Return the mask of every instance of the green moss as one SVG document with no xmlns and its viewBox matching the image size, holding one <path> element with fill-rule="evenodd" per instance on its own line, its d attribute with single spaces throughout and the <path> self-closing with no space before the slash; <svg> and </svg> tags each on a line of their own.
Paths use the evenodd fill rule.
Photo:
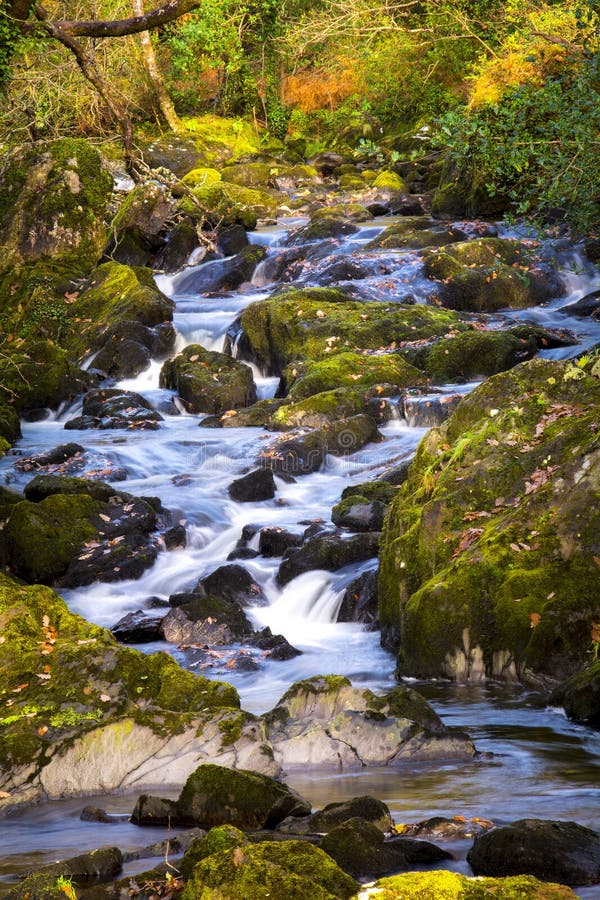
<svg viewBox="0 0 600 900">
<path fill-rule="evenodd" d="M 449 329 L 464 328 L 455 313 L 421 305 L 405 306 L 399 303 L 387 308 L 382 304 L 366 304 L 349 300 L 339 291 L 319 288 L 289 292 L 250 304 L 241 314 L 240 322 L 253 359 L 268 374 L 280 374 L 290 363 L 304 360 L 317 361 L 340 352 L 388 348 L 394 343 L 444 335 Z"/>
<path fill-rule="evenodd" d="M 345 388 L 340 388 L 311 396 L 300 402 L 283 406 L 276 410 L 270 421 L 271 427 L 283 430 L 299 426 L 310 427 L 319 427 L 326 424 L 332 424 L 341 419 L 358 414 L 363 411 L 364 405 L 363 395 L 358 391 Z"/>
<path fill-rule="evenodd" d="M 182 896 L 182 900 L 201 897 L 207 900 L 226 896 L 230 900 L 262 900 L 266 897 L 285 897 L 291 900 L 334 900 L 338 898 L 349 898 L 358 890 L 358 883 L 348 876 L 321 850 L 308 843 L 299 841 L 267 842 L 220 852 L 209 857 L 197 864 Z"/>
<path fill-rule="evenodd" d="M 0 702 L 2 712 L 0 727 L 0 765 L 5 768 L 37 761 L 38 766 L 44 766 L 47 752 L 60 741 L 110 723 L 125 721 L 130 731 L 133 719 L 161 734 L 169 735 L 181 731 L 193 719 L 211 714 L 211 710 L 222 707 L 239 707 L 239 697 L 232 686 L 198 677 L 183 669 L 166 653 L 146 655 L 119 645 L 108 631 L 90 624 L 70 611 L 64 602 L 49 588 L 38 585 L 29 587 L 20 586 L 4 576 L 0 576 Z"/>
<path fill-rule="evenodd" d="M 193 344 L 188 346 L 173 359 L 164 363 L 160 375 L 160 386 L 177 390 L 189 411 L 221 414 L 234 408 L 245 408 L 256 399 L 256 391 L 251 370 L 243 364 L 222 353 L 205 350 L 202 346 Z"/>
<path fill-rule="evenodd" d="M 68 307 L 69 331 L 63 342 L 74 354 L 83 355 L 93 349 L 98 349 L 105 340 L 107 329 L 124 320 L 134 320 L 146 326 L 153 326 L 172 319 L 174 303 L 159 291 L 155 284 L 151 270 L 141 267 L 132 267 L 109 261 L 94 270 L 84 290 Z"/>
<path fill-rule="evenodd" d="M 505 878 L 472 878 L 452 872 L 444 871 L 433 872 L 410 872 L 379 880 L 376 884 L 377 896 L 381 900 L 441 900 L 486 900 L 492 896 L 498 900 L 568 900 L 577 897 L 569 887 L 540 881 L 528 875 Z"/>
<path fill-rule="evenodd" d="M 49 341 L 39 341 L 27 342 L 17 338 L 0 356 L 0 398 L 14 406 L 17 411 L 48 407 L 57 408 L 63 400 L 72 400 L 89 386 L 90 382 L 89 376 L 71 363 L 66 352 Z M 14 427 L 14 413 L 12 419 Z"/>
<path fill-rule="evenodd" d="M 563 705 L 567 716 L 574 721 L 591 727 L 600 728 L 600 660 L 596 659 L 592 664 L 573 676 L 554 693 L 551 702 Z M 593 652 L 598 653 L 598 642 L 595 640 Z"/>
<path fill-rule="evenodd" d="M 490 379 L 466 398 L 443 426 L 430 432 L 421 444 L 406 481 L 389 511 L 382 539 L 380 586 L 380 615 L 383 633 L 400 644 L 399 672 L 427 677 L 442 674 L 455 678 L 522 677 L 531 671 L 561 678 L 580 666 L 588 649 L 590 628 L 600 612 L 593 585 L 596 580 L 600 513 L 598 498 L 600 455 L 597 427 L 600 381 L 587 377 L 565 380 L 569 364 L 535 360 Z"/>
<path fill-rule="evenodd" d="M 440 339 L 426 355 L 426 368 L 434 381 L 440 382 L 494 375 L 515 365 L 528 355 L 528 344 L 511 334 L 504 332 L 491 332 L 473 331 L 460 334 L 454 337 Z"/>
<path fill-rule="evenodd" d="M 184 184 L 194 189 L 212 185 L 221 181 L 221 174 L 218 170 L 210 168 L 204 168 L 200 167 L 194 169 L 185 175 L 182 180 Z"/>
<path fill-rule="evenodd" d="M 406 184 L 400 176 L 393 172 L 386 170 L 381 170 L 372 183 L 373 187 L 383 190 L 387 190 L 405 192 L 409 192 Z"/>
<path fill-rule="evenodd" d="M 240 224 L 249 229 L 255 228 L 259 218 L 273 218 L 276 213 L 278 200 L 276 195 L 231 183 L 221 182 L 205 183 L 193 188 L 196 204 L 187 196 L 180 201 L 179 210 L 194 219 L 206 217 L 209 223 L 223 225 Z"/>
<path fill-rule="evenodd" d="M 238 118 L 225 118 L 212 115 L 206 115 L 197 117 L 184 117 L 182 121 L 187 132 L 192 138 L 206 165 L 210 166 L 216 163 L 221 163 L 248 155 L 252 155 L 263 152 L 263 148 L 261 144 L 261 135 L 255 131 L 251 123 Z"/>
<path fill-rule="evenodd" d="M 389 503 L 395 498 L 398 488 L 394 485 L 381 481 L 371 481 L 352 485 L 344 489 L 341 495 L 342 500 L 356 496 L 360 496 L 368 500 L 379 500 L 384 503 Z"/>
<path fill-rule="evenodd" d="M 8 449 L 11 443 L 18 439 L 21 435 L 20 422 L 18 413 L 14 406 L 7 404 L 0 396 L 0 436 L 5 442 L 4 450 Z M 0 371 L 2 367 L 0 362 Z"/>
<path fill-rule="evenodd" d="M 206 858 L 218 853 L 247 845 L 249 841 L 246 835 L 239 829 L 231 825 L 222 825 L 210 829 L 206 835 L 194 839 L 178 865 L 181 874 L 186 878 L 191 875 L 196 864 Z"/>
<path fill-rule="evenodd" d="M 316 362 L 299 363 L 288 367 L 283 376 L 288 388 L 290 397 L 295 401 L 301 401 L 315 394 L 345 386 L 352 387 L 372 387 L 378 384 L 389 384 L 399 388 L 424 384 L 424 375 L 404 360 L 401 356 L 393 354 L 377 355 L 366 355 L 346 352 L 333 355 Z"/>
</svg>

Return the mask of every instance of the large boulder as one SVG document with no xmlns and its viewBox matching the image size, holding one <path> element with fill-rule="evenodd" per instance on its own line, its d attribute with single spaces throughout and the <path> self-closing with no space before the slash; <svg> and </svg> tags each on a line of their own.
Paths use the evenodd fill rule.
<svg viewBox="0 0 600 900">
<path fill-rule="evenodd" d="M 488 380 L 466 397 L 445 424 L 429 433 L 420 444 L 406 483 L 401 487 L 387 517 L 382 538 L 379 601 L 383 640 L 398 651 L 398 673 L 420 677 L 446 676 L 459 681 L 480 681 L 490 677 L 508 679 L 537 678 L 564 679 L 585 664 L 593 622 L 600 622 L 600 609 L 597 591 L 600 550 L 600 507 L 598 501 L 600 455 L 595 440 L 600 379 L 573 363 L 533 360 Z"/>
<path fill-rule="evenodd" d="M 9 344 L 4 344 L 0 360 L 0 403 L 9 405 L 21 413 L 46 408 L 56 409 L 63 401 L 72 401 L 93 383 L 92 377 L 69 361 L 68 354 L 54 343 L 46 340 L 25 340 L 18 338 Z M 3 430 L 9 439 L 15 439 L 19 434 L 13 413 L 6 412 L 3 417 L 5 424 Z"/>
<path fill-rule="evenodd" d="M 0 670 L 2 684 L 11 700 L 0 725 L 0 810 L 42 799 L 98 793 L 135 784 L 180 783 L 197 765 L 198 754 L 227 761 L 233 758 L 229 747 L 222 752 L 223 733 L 217 725 L 240 712 L 230 708 L 240 706 L 236 691 L 228 685 L 203 678 L 182 669 L 165 653 L 147 655 L 120 646 L 108 631 L 88 623 L 72 612 L 51 589 L 41 586 L 23 587 L 2 576 L 0 580 L 0 614 L 4 640 L 0 644 Z"/>
<path fill-rule="evenodd" d="M 427 760 L 446 758 L 467 759 L 476 753 L 470 739 L 464 734 L 450 734 L 422 696 L 408 688 L 396 688 L 382 696 L 376 696 L 371 691 L 354 688 L 346 677 L 329 675 L 315 677 L 292 685 L 275 708 L 262 717 L 275 758 L 285 770 L 312 765 L 317 767 L 334 765 L 344 768 L 392 765 L 406 759 Z"/>
<path fill-rule="evenodd" d="M 3 557 L 10 570 L 27 581 L 74 586 L 89 584 L 98 579 L 109 581 L 137 577 L 155 560 L 158 550 L 152 535 L 157 526 L 156 511 L 147 501 L 129 494 L 121 493 L 104 483 L 57 476 L 36 476 L 27 488 L 28 499 L 12 505 L 3 533 Z"/>
<path fill-rule="evenodd" d="M 357 882 L 341 870 L 325 852 L 304 841 L 273 842 L 266 841 L 258 844 L 244 845 L 214 853 L 196 864 L 184 890 L 181 900 L 195 900 L 199 897 L 226 897 L 230 900 L 260 900 L 265 897 L 281 898 L 286 897 L 296 900 L 346 900 L 355 895 L 359 887 Z"/>
<path fill-rule="evenodd" d="M 344 536 L 337 534 L 328 534 L 314 537 L 299 548 L 290 548 L 285 554 L 277 574 L 277 583 L 284 585 L 301 574 L 314 570 L 335 571 L 347 565 L 371 558 L 378 554 L 380 533 L 370 533 L 350 536 Z"/>
<path fill-rule="evenodd" d="M 531 819 L 523 819 L 502 827 L 494 829 L 476 838 L 467 858 L 475 874 L 497 876 L 530 874 L 544 881 L 556 881 L 576 885 L 596 884 L 600 882 L 600 834 L 573 822 Z"/>
<path fill-rule="evenodd" d="M 151 403 L 139 394 L 117 388 L 98 388 L 87 393 L 83 401 L 81 415 L 69 420 L 65 424 L 65 430 L 83 430 L 92 428 L 105 429 L 158 430 L 162 416 L 154 408 Z"/>
<path fill-rule="evenodd" d="M 379 384 L 392 385 L 398 388 L 408 387 L 422 384 L 425 380 L 423 374 L 397 354 L 371 355 L 345 352 L 314 362 L 298 363 L 287 368 L 283 376 L 284 381 L 293 400 L 297 402 L 316 394 L 342 387 L 361 388 L 373 387 Z"/>
<path fill-rule="evenodd" d="M 175 211 L 177 203 L 168 188 L 155 181 L 148 181 L 136 186 L 125 198 L 111 224 L 107 253 L 114 261 L 131 266 L 149 266 L 164 242 L 164 234 L 167 222 Z"/>
<path fill-rule="evenodd" d="M 237 343 L 238 357 L 256 363 L 265 374 L 274 375 L 281 374 L 286 367 L 297 360 L 322 360 L 331 353 L 367 350 L 392 349 L 401 342 L 444 335 L 451 330 L 466 328 L 453 312 L 420 305 L 393 304 L 390 308 L 382 304 L 368 304 L 348 299 L 342 292 L 333 288 L 310 288 L 302 290 L 291 290 L 285 293 L 252 303 L 241 313 L 237 327 L 243 332 Z"/>
<path fill-rule="evenodd" d="M 183 823 L 206 826 L 229 824 L 245 829 L 272 828 L 288 816 L 304 816 L 310 813 L 310 803 L 286 785 L 264 775 L 239 769 L 232 769 L 220 766 L 205 764 L 196 769 L 188 778 L 177 801 L 178 820 Z"/>
<path fill-rule="evenodd" d="M 176 390 L 190 412 L 201 413 L 221 414 L 230 409 L 247 407 L 256 400 L 256 390 L 250 368 L 221 353 L 206 350 L 199 345 L 192 344 L 187 346 L 177 357 L 164 363 L 160 375 L 160 386 Z"/>
</svg>

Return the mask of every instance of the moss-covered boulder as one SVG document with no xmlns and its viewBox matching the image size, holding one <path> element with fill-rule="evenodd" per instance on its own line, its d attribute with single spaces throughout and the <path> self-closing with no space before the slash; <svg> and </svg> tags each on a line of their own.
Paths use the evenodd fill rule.
<svg viewBox="0 0 600 900">
<path fill-rule="evenodd" d="M 88 584 L 99 578 L 110 581 L 139 576 L 155 559 L 157 552 L 156 541 L 149 536 L 156 527 L 156 511 L 142 499 L 112 491 L 102 499 L 93 496 L 95 483 L 84 493 L 87 483 L 82 479 L 65 478 L 66 493 L 55 490 L 45 496 L 34 494 L 36 502 L 25 500 L 11 506 L 5 527 L 2 556 L 10 570 L 27 581 L 51 584 L 60 582 L 70 586 Z M 68 490 L 71 482 L 83 482 L 81 489 Z M 61 482 L 60 477 L 50 480 Z"/>
<path fill-rule="evenodd" d="M 490 896 L 502 900 L 574 900 L 577 896 L 570 888 L 562 885 L 539 881 L 531 876 L 521 876 L 501 879 L 493 878 L 471 878 L 454 872 L 444 871 L 410 872 L 378 880 L 374 886 L 378 900 L 487 900 Z"/>
<path fill-rule="evenodd" d="M 206 597 L 197 596 L 169 611 L 162 621 L 160 628 L 161 636 L 170 643 L 180 644 L 219 645 L 227 645 L 240 640 L 252 633 L 252 627 L 241 606 L 236 600 L 210 596 Z"/>
<path fill-rule="evenodd" d="M 379 384 L 393 385 L 399 388 L 414 386 L 425 383 L 423 374 L 398 354 L 361 354 L 353 352 L 341 352 L 318 361 L 299 363 L 287 367 L 283 374 L 283 378 L 291 398 L 295 401 L 301 401 L 313 395 L 345 386 L 355 388 L 374 387 Z"/>
<path fill-rule="evenodd" d="M 426 370 L 437 383 L 462 379 L 468 379 L 497 374 L 531 357 L 537 350 L 535 342 L 531 343 L 507 332 L 471 331 L 447 338 L 443 338 L 430 349 L 426 356 Z"/>
<path fill-rule="evenodd" d="M 369 795 L 362 795 L 343 801 L 330 803 L 308 816 L 301 819 L 289 820 L 281 824 L 278 830 L 290 833 L 297 829 L 295 833 L 310 834 L 320 833 L 325 834 L 342 824 L 352 819 L 359 819 L 373 825 L 381 834 L 392 831 L 393 821 L 389 809 L 385 803 Z"/>
<path fill-rule="evenodd" d="M 176 202 L 170 191 L 163 185 L 154 181 L 148 181 L 138 185 L 126 196 L 110 226 L 110 237 L 107 247 L 107 253 L 112 260 L 132 266 L 146 266 L 150 264 L 163 242 L 167 221 L 175 211 Z"/>
<path fill-rule="evenodd" d="M 561 294 L 563 289 L 558 278 L 540 268 L 528 249 L 513 241 L 496 238 L 486 238 L 456 244 L 439 251 L 431 253 L 425 261 L 424 275 L 438 282 L 434 296 L 446 308 L 473 311 L 493 311 L 505 307 L 522 308 L 538 304 Z"/>
<path fill-rule="evenodd" d="M 399 649 L 398 673 L 427 677 L 444 675 L 458 680 L 541 677 L 561 679 L 578 670 L 585 661 L 593 622 L 600 621 L 597 591 L 600 544 L 600 507 L 598 501 L 600 450 L 597 437 L 600 380 L 572 363 L 533 360 L 488 380 L 462 401 L 449 420 L 426 436 L 385 522 L 381 548 L 380 615 L 384 642 Z"/>
<path fill-rule="evenodd" d="M 75 293 L 70 299 L 67 312 L 68 324 L 63 342 L 73 354 L 83 356 L 91 350 L 98 350 L 106 341 L 114 327 L 125 321 L 134 321 L 144 326 L 152 327 L 172 320 L 174 305 L 155 285 L 151 270 L 143 267 L 131 267 L 115 262 L 107 262 L 95 269 L 81 294 Z"/>
<path fill-rule="evenodd" d="M 238 827 L 227 825 L 216 826 L 210 829 L 207 834 L 194 839 L 186 851 L 178 867 L 182 875 L 187 878 L 191 875 L 196 864 L 208 857 L 220 852 L 241 847 L 249 843 L 249 839 Z"/>
<path fill-rule="evenodd" d="M 4 156 L 0 169 L 0 243 L 2 247 L 0 273 L 12 272 L 16 278 L 18 270 L 27 263 L 50 261 L 70 277 L 85 275 L 101 255 L 106 240 L 104 219 L 112 189 L 112 179 L 98 150 L 82 139 L 63 138 L 55 141 L 17 148 Z"/>
<path fill-rule="evenodd" d="M 315 211 L 311 216 L 309 223 L 296 231 L 292 239 L 295 243 L 353 234 L 358 230 L 356 222 L 367 222 L 373 217 L 366 207 L 356 204 L 341 204 L 339 205 L 323 207 Z"/>
<path fill-rule="evenodd" d="M 255 362 L 267 375 L 281 374 L 288 365 L 299 360 L 317 361 L 340 352 L 393 349 L 402 342 L 445 335 L 448 331 L 466 328 L 453 312 L 420 305 L 395 304 L 390 307 L 380 304 L 369 304 L 349 300 L 339 289 L 313 288 L 301 290 L 294 290 L 250 304 L 243 312 L 238 320 L 242 335 L 238 343 L 239 358 Z"/>
<path fill-rule="evenodd" d="M 315 537 L 308 541 L 301 548 L 291 548 L 286 554 L 279 568 L 277 575 L 277 581 L 282 585 L 286 584 L 299 575 L 312 570 L 320 570 L 335 571 L 347 565 L 376 556 L 379 546 L 379 533 L 343 537 L 338 534 L 327 534 Z"/>
<path fill-rule="evenodd" d="M 0 401 L 12 407 L 19 412 L 47 408 L 56 409 L 64 400 L 72 400 L 92 383 L 92 377 L 77 367 L 70 361 L 67 353 L 50 341 L 28 341 L 18 338 L 5 346 L 0 356 Z M 18 436 L 18 423 L 15 423 L 14 412 L 7 412 L 4 416 L 6 436 L 13 439 Z"/>
<path fill-rule="evenodd" d="M 365 405 L 364 398 L 361 392 L 344 387 L 334 390 L 330 390 L 310 396 L 304 400 L 279 407 L 270 418 L 270 426 L 275 429 L 286 430 L 296 427 L 315 428 L 334 423 L 340 419 L 359 414 L 364 411 Z"/>
<path fill-rule="evenodd" d="M 20 421 L 18 413 L 14 406 L 10 405 L 0 397 L 0 442 L 1 446 L 0 451 L 2 453 L 6 451 L 21 435 Z"/>
<path fill-rule="evenodd" d="M 553 692 L 550 703 L 559 704 L 563 706 L 568 717 L 578 723 L 600 729 L 600 660 L 596 661 L 582 671 L 574 675 Z M 594 645 L 598 645 L 598 624 L 592 626 L 591 638 Z"/>
<path fill-rule="evenodd" d="M 380 235 L 367 245 L 367 249 L 422 249 L 434 247 L 441 247 L 463 241 L 466 233 L 453 226 L 424 228 L 420 225 L 413 231 L 407 231 L 404 225 L 394 225 L 389 227 Z"/>
<path fill-rule="evenodd" d="M 247 407 L 256 400 L 256 391 L 251 370 L 243 364 L 222 353 L 205 350 L 201 345 L 189 345 L 177 356 L 163 365 L 160 375 L 160 386 L 176 390 L 190 412 L 201 413 L 222 414 L 231 409 Z"/>
<path fill-rule="evenodd" d="M 311 844 L 301 841 L 263 842 L 259 844 L 241 846 L 216 853 L 197 863 L 182 895 L 182 900 L 194 900 L 199 897 L 209 900 L 226 897 L 230 900 L 261 900 L 265 897 L 285 897 L 291 900 L 346 900 L 355 894 L 359 887 L 358 883 L 344 873 L 326 853 Z"/>
<path fill-rule="evenodd" d="M 108 631 L 90 624 L 70 611 L 66 605 L 50 588 L 41 586 L 24 587 L 0 575 L 0 696 L 2 700 L 0 755 L 0 809 L 49 797 L 102 792 L 136 780 L 140 783 L 166 779 L 153 757 L 165 751 L 172 739 L 181 748 L 186 744 L 198 746 L 197 732 L 205 715 L 209 717 L 216 708 L 240 706 L 235 690 L 226 684 L 206 680 L 180 668 L 167 653 L 147 655 L 120 646 Z"/>
<path fill-rule="evenodd" d="M 203 218 L 213 225 L 226 225 L 239 224 L 248 229 L 254 229 L 259 219 L 272 218 L 277 214 L 278 196 L 276 192 L 269 193 L 263 190 L 258 190 L 223 181 L 213 182 L 205 181 L 192 189 L 193 198 L 186 195 L 180 200 L 179 210 L 196 222 Z"/>
<path fill-rule="evenodd" d="M 288 816 L 304 816 L 310 813 L 310 803 L 286 785 L 264 775 L 240 769 L 204 764 L 195 770 L 188 778 L 177 801 L 178 821 L 185 823 L 207 826 L 230 824 L 243 829 L 272 828 Z"/>
<path fill-rule="evenodd" d="M 216 169 L 204 167 L 198 167 L 187 173 L 182 179 L 183 183 L 187 186 L 193 189 L 198 188 L 207 187 L 217 183 L 222 180 L 220 172 Z"/>
<path fill-rule="evenodd" d="M 407 193 L 408 189 L 406 184 L 402 178 L 396 173 L 383 168 L 372 182 L 372 186 L 381 190 L 402 192 Z"/>
</svg>

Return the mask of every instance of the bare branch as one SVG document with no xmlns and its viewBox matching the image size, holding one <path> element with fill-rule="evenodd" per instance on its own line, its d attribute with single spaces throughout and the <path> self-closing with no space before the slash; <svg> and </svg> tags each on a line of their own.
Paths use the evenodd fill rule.
<svg viewBox="0 0 600 900">
<path fill-rule="evenodd" d="M 63 34 L 73 37 L 82 37 L 105 38 L 126 36 L 157 28 L 174 20 L 200 6 L 202 0 L 170 0 L 166 4 L 144 14 L 127 19 L 108 21 L 57 21 L 53 23 Z"/>
</svg>

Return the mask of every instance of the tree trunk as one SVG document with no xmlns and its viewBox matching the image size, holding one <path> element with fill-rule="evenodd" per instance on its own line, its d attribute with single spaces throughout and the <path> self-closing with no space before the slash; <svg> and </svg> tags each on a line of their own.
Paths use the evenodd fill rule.
<svg viewBox="0 0 600 900">
<path fill-rule="evenodd" d="M 141 31 L 140 38 L 144 65 L 161 115 L 165 122 L 172 131 L 177 132 L 182 131 L 183 127 L 167 91 L 157 61 L 149 31 Z M 143 0 L 132 0 L 132 7 L 136 17 L 140 18 L 144 16 Z"/>
</svg>

